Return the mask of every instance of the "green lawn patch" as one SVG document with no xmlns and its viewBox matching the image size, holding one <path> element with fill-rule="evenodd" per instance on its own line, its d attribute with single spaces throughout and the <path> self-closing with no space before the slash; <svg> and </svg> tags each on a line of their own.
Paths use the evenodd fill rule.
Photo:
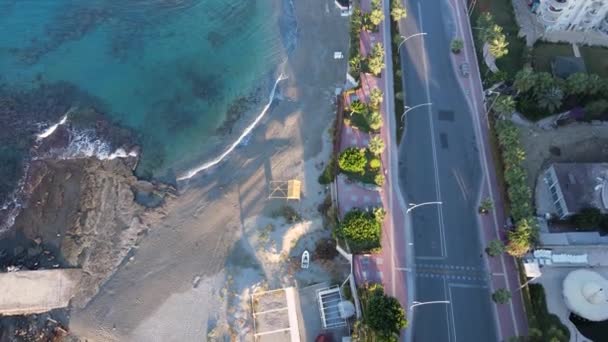
<svg viewBox="0 0 608 342">
<path fill-rule="evenodd" d="M 516 22 L 511 0 L 478 0 L 474 11 L 471 17 L 471 24 L 473 28 L 473 33 L 476 38 L 476 46 L 478 50 L 482 50 L 482 45 L 477 38 L 477 31 L 475 27 L 479 15 L 484 12 L 490 12 L 498 25 L 501 26 L 509 44 L 508 47 L 509 53 L 505 56 L 498 59 L 496 63 L 498 68 L 502 71 L 506 72 L 511 79 L 516 73 L 524 66 L 528 51 L 526 47 L 524 38 L 518 37 L 519 27 Z M 486 65 L 481 57 L 480 64 Z"/>
<path fill-rule="evenodd" d="M 573 50 L 571 44 L 561 44 L 553 43 L 539 42 L 534 45 L 532 52 L 532 65 L 535 71 L 543 71 L 551 73 L 552 72 L 551 63 L 552 59 L 557 56 L 564 56 L 569 57 L 574 56 Z"/>
<path fill-rule="evenodd" d="M 558 43 L 539 42 L 535 44 L 531 54 L 532 56 L 532 65 L 536 71 L 542 71 L 551 72 L 551 62 L 553 57 L 560 56 L 567 56 L 572 57 L 574 54 L 571 44 Z M 600 47 L 582 46 L 579 49 L 586 66 L 588 74 L 596 74 L 604 78 L 608 78 L 608 48 Z"/>
<path fill-rule="evenodd" d="M 608 78 L 608 48 L 600 47 L 596 47 L 584 46 L 580 48 L 581 55 L 585 62 L 588 72 L 597 74 L 602 77 Z"/>
</svg>

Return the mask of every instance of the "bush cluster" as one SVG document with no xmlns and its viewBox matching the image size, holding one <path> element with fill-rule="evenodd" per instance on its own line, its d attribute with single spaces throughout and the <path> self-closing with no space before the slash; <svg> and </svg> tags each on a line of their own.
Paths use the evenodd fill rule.
<svg viewBox="0 0 608 342">
<path fill-rule="evenodd" d="M 338 237 L 346 239 L 350 246 L 352 251 L 355 252 L 371 251 L 380 247 L 381 231 L 381 224 L 373 212 L 368 212 L 355 209 L 345 215 L 336 232 Z"/>
<path fill-rule="evenodd" d="M 345 149 L 339 156 L 338 164 L 341 170 L 346 172 L 364 174 L 367 163 L 367 160 L 364 149 L 353 147 Z"/>
<path fill-rule="evenodd" d="M 536 240 L 537 232 L 537 227 L 533 215 L 532 198 L 532 194 L 531 190 L 527 184 L 527 176 L 522 164 L 525 158 L 525 153 L 519 139 L 519 132 L 517 128 L 511 121 L 505 120 L 497 120 L 495 127 L 499 143 L 502 153 L 504 168 L 504 177 L 507 184 L 507 192 L 511 206 L 511 215 L 516 223 L 515 230 L 509 232 L 508 236 L 509 240 L 507 247 L 507 252 L 514 256 L 521 257 L 530 249 Z"/>
</svg>

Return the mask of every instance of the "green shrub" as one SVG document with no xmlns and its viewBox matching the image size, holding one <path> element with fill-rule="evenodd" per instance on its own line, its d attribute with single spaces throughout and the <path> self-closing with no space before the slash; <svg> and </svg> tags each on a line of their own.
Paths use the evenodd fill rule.
<svg viewBox="0 0 608 342">
<path fill-rule="evenodd" d="M 451 43 L 451 51 L 456 54 L 460 53 L 461 51 L 464 46 L 463 40 L 459 39 L 453 39 Z"/>
<path fill-rule="evenodd" d="M 364 173 L 367 163 L 367 159 L 365 155 L 365 150 L 353 147 L 346 149 L 340 154 L 338 164 L 341 170 L 346 172 L 357 173 Z"/>
<path fill-rule="evenodd" d="M 536 241 L 538 228 L 533 214 L 532 201 L 532 194 L 531 190 L 527 184 L 527 176 L 523 168 L 522 163 L 525 158 L 525 153 L 519 139 L 519 132 L 515 125 L 510 121 L 504 120 L 498 120 L 495 125 L 498 141 L 501 149 L 503 160 L 505 181 L 507 184 L 507 194 L 509 198 L 512 218 L 517 222 L 515 230 L 508 233 L 508 242 L 506 250 L 512 256 L 520 257 L 526 254 Z"/>
<path fill-rule="evenodd" d="M 379 186 L 383 186 L 384 185 L 385 179 L 384 175 L 380 174 L 377 174 L 374 178 L 374 183 Z"/>
<path fill-rule="evenodd" d="M 399 336 L 400 330 L 407 326 L 407 322 L 404 310 L 397 299 L 386 295 L 383 290 L 373 290 L 366 304 L 365 321 L 367 324 L 382 340 L 389 341 L 393 340 L 397 336 Z"/>
<path fill-rule="evenodd" d="M 336 233 L 338 236 L 347 240 L 353 252 L 368 251 L 380 247 L 381 229 L 381 225 L 375 218 L 373 214 L 355 209 L 347 213 L 339 226 Z"/>
<path fill-rule="evenodd" d="M 579 228 L 598 228 L 602 220 L 603 216 L 601 212 L 598 208 L 590 207 L 588 208 L 583 208 L 576 214 L 571 217 L 571 221 Z"/>
<path fill-rule="evenodd" d="M 502 241 L 498 240 L 493 240 L 489 242 L 488 246 L 485 250 L 488 255 L 492 257 L 495 257 L 500 255 L 505 252 L 505 246 Z"/>
<path fill-rule="evenodd" d="M 492 300 L 498 304 L 504 304 L 508 302 L 511 298 L 511 293 L 506 289 L 502 288 L 495 291 L 492 295 Z"/>
<path fill-rule="evenodd" d="M 328 162 L 320 176 L 319 175 L 318 182 L 321 184 L 325 185 L 329 184 L 333 182 L 335 178 L 336 161 L 334 156 L 332 156 Z"/>
<path fill-rule="evenodd" d="M 379 159 L 375 158 L 374 158 L 369 161 L 369 165 L 370 169 L 375 170 L 379 169 L 381 165 L 381 161 Z"/>
</svg>

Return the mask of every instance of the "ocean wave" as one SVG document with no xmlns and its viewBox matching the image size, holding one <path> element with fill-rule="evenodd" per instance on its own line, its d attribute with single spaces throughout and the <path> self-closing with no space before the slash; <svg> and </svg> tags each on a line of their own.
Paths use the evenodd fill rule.
<svg viewBox="0 0 608 342">
<path fill-rule="evenodd" d="M 63 125 L 67 122 L 68 116 L 71 112 L 72 112 L 73 108 L 70 108 L 66 113 L 60 120 L 60 121 L 52 125 L 46 129 L 42 132 L 36 135 L 37 141 L 43 140 L 44 139 L 52 135 L 56 130 L 59 126 Z"/>
<path fill-rule="evenodd" d="M 178 181 L 190 179 L 191 178 L 200 172 L 210 168 L 218 164 L 232 152 L 245 138 L 256 126 L 266 113 L 270 107 L 275 97 L 276 90 L 279 82 L 287 78 L 284 74 L 280 74 L 275 82 L 270 94 L 268 103 L 264 107 L 260 113 L 256 118 L 250 125 L 246 127 L 242 134 L 229 146 L 229 148 L 220 155 L 214 159 L 190 170 L 185 173 L 177 178 Z"/>
<path fill-rule="evenodd" d="M 6 232 L 14 223 L 16 218 L 21 210 L 23 201 L 26 176 L 30 166 L 26 164 L 24 168 L 23 177 L 19 180 L 17 185 L 14 191 L 9 195 L 7 200 L 0 207 L 0 218 L 3 220 L 0 220 L 0 234 Z"/>
<path fill-rule="evenodd" d="M 138 153 L 134 150 L 128 152 L 123 148 L 112 149 L 110 144 L 96 137 L 95 130 L 77 130 L 68 128 L 69 138 L 67 144 L 63 147 L 53 148 L 44 154 L 38 155 L 34 151 L 31 160 L 44 160 L 55 159 L 62 160 L 88 158 L 96 158 L 100 160 L 112 160 L 118 158 L 138 157 Z M 29 163 L 25 163 L 23 175 L 19 181 L 14 191 L 9 195 L 7 200 L 0 205 L 0 235 L 12 227 L 26 200 L 27 196 L 25 189 L 29 168 Z M 55 133 L 59 127 L 66 124 L 72 108 L 61 119 L 60 121 L 50 126 L 42 132 L 36 135 L 36 140 L 38 144 Z"/>
</svg>

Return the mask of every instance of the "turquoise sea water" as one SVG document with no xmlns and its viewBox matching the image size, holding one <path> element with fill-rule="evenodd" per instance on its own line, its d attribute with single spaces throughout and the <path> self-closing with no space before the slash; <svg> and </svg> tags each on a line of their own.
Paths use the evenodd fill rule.
<svg viewBox="0 0 608 342">
<path fill-rule="evenodd" d="M 225 117 L 226 111 L 235 100 L 250 93 L 261 79 L 265 80 L 282 59 L 284 49 L 279 28 L 281 9 L 274 0 L 0 0 L 0 61 L 1 81 L 10 87 L 31 88 L 35 82 L 67 81 L 101 100 L 113 121 L 129 127 L 138 133 L 144 152 L 140 168 L 158 175 L 169 169 L 190 166 L 207 152 L 209 140 Z"/>
</svg>

